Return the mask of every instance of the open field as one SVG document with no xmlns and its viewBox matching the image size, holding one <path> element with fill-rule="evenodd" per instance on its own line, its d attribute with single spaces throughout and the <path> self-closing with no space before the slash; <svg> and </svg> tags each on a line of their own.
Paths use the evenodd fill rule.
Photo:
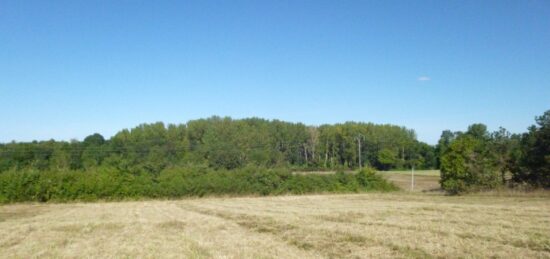
<svg viewBox="0 0 550 259">
<path fill-rule="evenodd" d="M 415 176 L 434 176 L 439 177 L 440 175 L 440 171 L 438 170 L 415 170 L 414 172 Z M 411 170 L 397 170 L 393 171 L 377 171 L 378 173 L 383 174 L 392 174 L 407 175 L 411 176 Z M 326 171 L 296 171 L 293 173 L 300 174 L 333 174 L 337 172 L 335 171 L 328 170 Z M 353 173 L 357 171 L 348 170 L 350 171 L 343 171 L 346 173 Z"/>
<path fill-rule="evenodd" d="M 440 170 L 415 170 L 414 175 L 415 180 L 415 184 L 414 191 L 420 192 L 421 191 L 429 191 L 438 190 L 440 187 L 439 181 L 440 179 Z M 403 190 L 409 191 L 411 187 L 411 170 L 407 171 L 379 171 L 378 173 L 394 183 Z M 300 174 L 332 174 L 337 173 L 334 171 L 306 171 L 302 172 L 294 172 Z M 346 173 L 353 173 L 353 171 L 349 171 Z"/>
<path fill-rule="evenodd" d="M 233 258 L 341 258 L 372 257 L 401 258 L 460 257 L 479 258 L 495 257 L 506 258 L 550 258 L 550 199 L 549 195 L 507 197 L 485 196 L 472 196 L 452 197 L 435 194 L 409 193 L 400 192 L 387 194 L 323 195 L 238 198 L 208 198 L 183 200 L 49 204 L 17 204 L 0 206 L 0 258 L 56 257 L 144 257 Z"/>
<path fill-rule="evenodd" d="M 439 177 L 440 175 L 440 171 L 438 170 L 415 170 L 414 172 L 415 176 L 434 176 Z M 397 171 L 379 171 L 379 173 L 386 174 L 396 174 L 411 175 L 411 170 L 399 170 Z"/>
<path fill-rule="evenodd" d="M 414 191 L 418 192 L 423 191 L 432 191 L 440 189 L 440 174 L 439 170 L 415 170 L 414 175 Z M 394 183 L 403 190 L 409 191 L 411 187 L 411 171 L 382 171 L 378 173 Z"/>
</svg>

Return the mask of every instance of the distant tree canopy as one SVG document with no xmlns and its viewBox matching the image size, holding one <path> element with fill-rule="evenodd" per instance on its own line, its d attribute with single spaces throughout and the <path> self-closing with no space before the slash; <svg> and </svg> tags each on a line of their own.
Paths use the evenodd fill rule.
<svg viewBox="0 0 550 259">
<path fill-rule="evenodd" d="M 105 165 L 128 171 L 137 171 L 157 174 L 167 167 L 194 165 L 202 165 L 217 169 L 234 169 L 252 165 L 270 167 L 294 167 L 303 169 L 336 168 L 358 168 L 360 160 L 363 166 L 370 166 L 380 169 L 406 168 L 414 165 L 420 168 L 435 168 L 437 160 L 434 148 L 417 140 L 414 131 L 399 126 L 352 122 L 314 127 L 303 124 L 253 118 L 236 120 L 226 117 L 215 117 L 195 120 L 179 125 L 158 123 L 144 124 L 129 130 L 122 130 L 108 140 L 96 133 L 87 137 L 82 141 L 36 141 L 28 143 L 13 142 L 0 145 L 0 171 L 28 169 L 47 170 L 78 170 L 94 168 Z"/>
</svg>

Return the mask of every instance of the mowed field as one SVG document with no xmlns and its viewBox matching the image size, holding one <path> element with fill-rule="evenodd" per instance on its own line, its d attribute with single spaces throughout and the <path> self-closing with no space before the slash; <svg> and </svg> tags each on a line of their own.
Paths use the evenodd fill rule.
<svg viewBox="0 0 550 259">
<path fill-rule="evenodd" d="M 492 195 L 475 195 L 451 197 L 435 193 L 418 193 L 398 192 L 339 195 L 320 195 L 232 198 L 209 198 L 174 200 L 53 204 L 17 204 L 0 206 L 0 258 L 54 257 L 59 258 L 89 257 L 102 258 L 309 258 L 485 258 L 491 257 L 510 258 L 550 258 L 550 195 L 500 197 Z"/>
</svg>

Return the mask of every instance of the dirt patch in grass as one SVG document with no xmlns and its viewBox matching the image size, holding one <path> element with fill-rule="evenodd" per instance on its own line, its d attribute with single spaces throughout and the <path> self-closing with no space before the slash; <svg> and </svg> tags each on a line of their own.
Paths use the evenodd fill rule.
<svg viewBox="0 0 550 259">
<path fill-rule="evenodd" d="M 21 204 L 16 205 L 8 205 L 0 206 L 0 222 L 11 220 L 15 220 L 20 219 L 32 217 L 48 212 L 50 209 L 48 205 L 37 205 L 33 204 L 31 205 Z"/>
<path fill-rule="evenodd" d="M 364 213 L 349 211 L 347 212 L 342 212 L 334 214 L 325 215 L 321 215 L 315 216 L 318 218 L 322 220 L 330 221 L 335 222 L 354 222 L 361 218 L 365 217 Z"/>
<path fill-rule="evenodd" d="M 186 224 L 187 223 L 177 220 L 169 220 L 171 221 L 167 221 L 159 223 L 156 226 L 162 229 L 173 230 L 181 230 L 185 228 Z"/>
<path fill-rule="evenodd" d="M 120 230 L 125 227 L 124 226 L 123 224 L 113 223 L 102 223 L 98 224 L 72 224 L 53 227 L 52 230 L 61 232 L 72 233 L 78 233 L 87 234 L 95 232 L 104 231 L 110 232 L 111 231 L 116 231 Z"/>
</svg>

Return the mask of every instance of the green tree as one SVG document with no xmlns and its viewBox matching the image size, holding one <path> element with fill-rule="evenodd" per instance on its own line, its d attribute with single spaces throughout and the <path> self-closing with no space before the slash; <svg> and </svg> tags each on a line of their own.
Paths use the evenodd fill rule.
<svg viewBox="0 0 550 259">
<path fill-rule="evenodd" d="M 521 152 L 519 160 L 519 166 L 516 167 L 513 173 L 513 180 L 516 182 L 524 182 L 537 187 L 550 188 L 550 110 L 545 112 L 542 116 L 536 117 L 536 125 L 531 126 L 528 133 L 524 134 L 521 141 Z"/>
<path fill-rule="evenodd" d="M 85 138 L 82 144 L 83 150 L 81 155 L 82 165 L 86 168 L 91 168 L 100 165 L 103 159 L 106 155 L 104 148 L 105 140 L 103 136 L 97 133 L 89 136 Z"/>
<path fill-rule="evenodd" d="M 387 170 L 392 168 L 398 161 L 397 154 L 393 151 L 389 149 L 382 149 L 378 154 L 378 162 L 382 167 L 383 170 Z"/>
<path fill-rule="evenodd" d="M 501 184 L 500 171 L 496 160 L 492 151 L 485 140 L 486 135 L 480 127 L 476 127 L 474 134 L 463 134 L 456 138 L 448 147 L 446 151 L 441 158 L 441 178 L 440 182 L 443 189 L 452 194 L 456 194 L 472 190 L 492 189 Z"/>
<path fill-rule="evenodd" d="M 440 158 L 442 157 L 442 156 L 446 151 L 453 140 L 455 139 L 456 135 L 452 132 L 449 130 L 444 130 L 441 135 L 437 145 L 436 145 L 437 163 L 437 167 L 439 168 L 441 164 Z"/>
</svg>

